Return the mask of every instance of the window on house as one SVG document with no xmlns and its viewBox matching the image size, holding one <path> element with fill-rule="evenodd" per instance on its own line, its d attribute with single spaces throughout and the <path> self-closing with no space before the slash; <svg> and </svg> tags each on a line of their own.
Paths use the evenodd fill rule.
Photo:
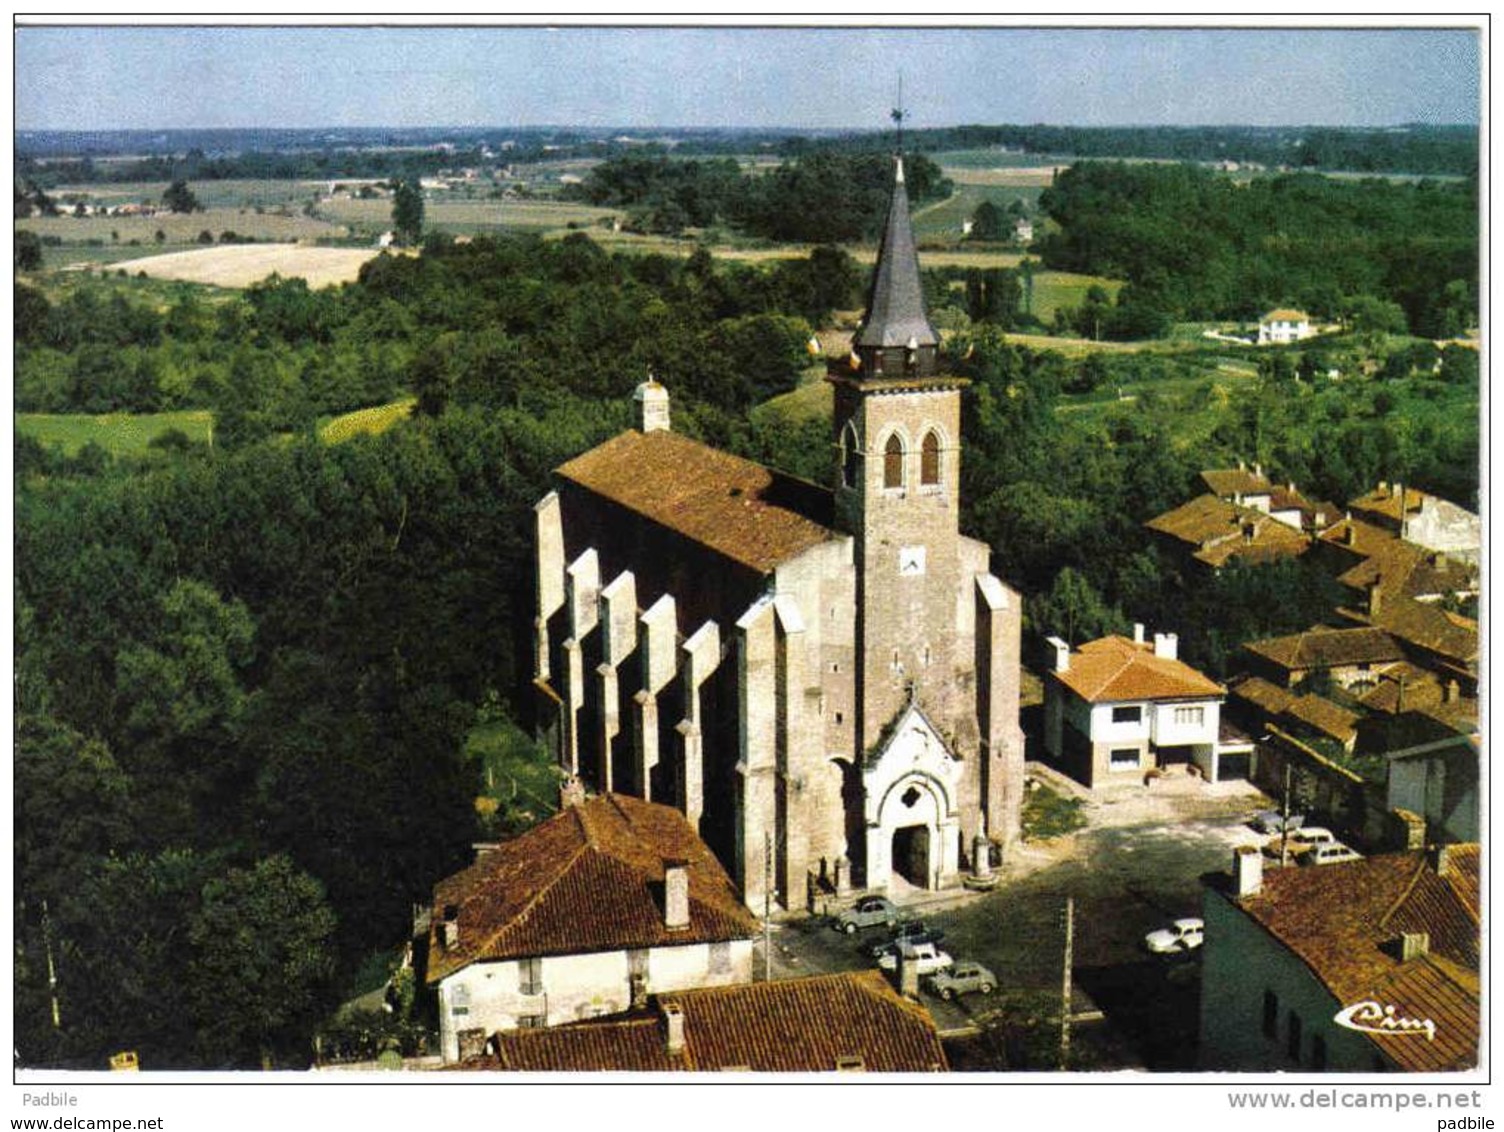
<svg viewBox="0 0 1504 1132">
<path fill-rule="evenodd" d="M 904 446 L 899 436 L 895 434 L 890 436 L 885 446 L 884 459 L 884 488 L 900 488 L 904 486 Z"/>
<path fill-rule="evenodd" d="M 1277 1037 L 1278 1015 L 1278 996 L 1274 991 L 1266 989 L 1263 996 L 1263 1012 L 1262 1029 L 1265 1036 L 1271 1039 Z"/>
<path fill-rule="evenodd" d="M 730 942 L 712 942 L 709 947 L 709 954 L 708 969 L 710 973 L 715 974 L 725 973 L 731 970 Z"/>
<path fill-rule="evenodd" d="M 1112 723 L 1136 723 L 1142 720 L 1142 705 L 1133 705 L 1131 706 L 1117 706 L 1112 709 Z"/>
<path fill-rule="evenodd" d="M 540 1029 L 545 1027 L 545 1016 L 540 1014 L 528 1014 L 518 1016 L 517 1023 L 519 1028 L 524 1029 Z"/>
<path fill-rule="evenodd" d="M 1287 1013 L 1287 1054 L 1292 1061 L 1299 1062 L 1302 1039 L 1302 1025 L 1300 1017 L 1292 1010 Z"/>
<path fill-rule="evenodd" d="M 468 986 L 464 984 L 455 984 L 451 989 L 449 995 L 450 1012 L 452 1016 L 465 1016 L 469 1014 L 470 994 Z"/>
<path fill-rule="evenodd" d="M 864 1057 L 856 1055 L 837 1056 L 835 1070 L 842 1072 L 866 1072 Z"/>
<path fill-rule="evenodd" d="M 1174 709 L 1174 723 L 1181 725 L 1193 725 L 1198 726 L 1204 724 L 1204 706 L 1191 706 L 1189 707 L 1178 707 Z"/>
<path fill-rule="evenodd" d="M 541 958 L 531 958 L 519 961 L 519 992 L 526 995 L 536 995 L 542 993 Z"/>
<path fill-rule="evenodd" d="M 1122 770 L 1135 769 L 1139 766 L 1140 754 L 1138 748 L 1126 748 L 1110 750 L 1109 767 L 1113 770 Z"/>
<path fill-rule="evenodd" d="M 921 484 L 931 486 L 940 484 L 940 445 L 937 433 L 931 429 L 924 437 L 921 448 Z"/>
</svg>

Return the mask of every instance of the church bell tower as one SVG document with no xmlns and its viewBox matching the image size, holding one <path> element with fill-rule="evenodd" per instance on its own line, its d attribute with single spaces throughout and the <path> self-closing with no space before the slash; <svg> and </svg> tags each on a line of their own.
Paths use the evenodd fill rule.
<svg viewBox="0 0 1504 1132">
<path fill-rule="evenodd" d="M 832 364 L 827 378 L 834 386 L 833 428 L 838 457 L 835 488 L 838 523 L 854 537 L 857 571 L 858 753 L 871 749 L 884 728 L 912 699 L 941 717 L 949 717 L 957 655 L 957 603 L 963 592 L 959 552 L 960 392 L 967 380 L 941 373 L 940 340 L 926 313 L 904 177 L 902 156 L 895 158 L 893 189 L 864 316 L 848 360 Z"/>
</svg>

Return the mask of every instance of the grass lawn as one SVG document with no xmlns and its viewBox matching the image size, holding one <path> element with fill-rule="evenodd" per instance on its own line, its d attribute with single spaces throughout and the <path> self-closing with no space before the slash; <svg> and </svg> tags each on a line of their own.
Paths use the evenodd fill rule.
<svg viewBox="0 0 1504 1132">
<path fill-rule="evenodd" d="M 465 755 L 479 763 L 483 794 L 476 800 L 477 810 L 494 833 L 513 835 L 521 832 L 554 813 L 558 807 L 559 776 L 557 769 L 542 747 L 512 722 L 503 718 L 487 719 L 483 713 L 482 720 L 470 731 L 465 744 Z"/>
<path fill-rule="evenodd" d="M 1034 277 L 1031 313 L 1045 323 L 1050 323 L 1059 309 L 1080 306 L 1085 300 L 1088 290 L 1093 286 L 1101 286 L 1113 300 L 1124 285 L 1123 281 L 1097 276 L 1055 271 L 1037 272 Z"/>
<path fill-rule="evenodd" d="M 915 210 L 912 218 L 916 239 L 920 240 L 949 238 L 961 239 L 963 230 L 963 221 L 970 219 L 981 204 L 989 200 L 1004 211 L 1015 200 L 1023 200 L 1032 214 L 1036 212 L 1040 189 L 1036 187 L 958 184 L 954 193 L 947 199 L 921 206 Z"/>
<path fill-rule="evenodd" d="M 1027 793 L 1022 814 L 1022 830 L 1025 840 L 1044 840 L 1065 835 L 1085 827 L 1086 819 L 1080 812 L 1084 804 L 1083 799 L 1063 796 L 1041 783 L 1036 789 Z"/>
<path fill-rule="evenodd" d="M 205 409 L 150 414 L 115 413 L 102 415 L 74 414 L 15 414 L 16 434 L 32 436 L 48 447 L 59 447 L 70 457 L 90 442 L 97 444 L 113 455 L 137 457 L 150 453 L 150 441 L 172 429 L 179 429 L 195 442 L 209 442 L 212 425 L 212 413 Z"/>
<path fill-rule="evenodd" d="M 319 438 L 327 444 L 337 444 L 362 435 L 379 435 L 411 415 L 417 399 L 409 397 L 384 405 L 357 410 L 334 418 L 319 427 Z"/>
</svg>

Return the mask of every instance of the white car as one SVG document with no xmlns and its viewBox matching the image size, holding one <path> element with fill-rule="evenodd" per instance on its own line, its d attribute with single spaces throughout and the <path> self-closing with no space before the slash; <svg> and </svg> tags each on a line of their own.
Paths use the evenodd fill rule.
<svg viewBox="0 0 1504 1132">
<path fill-rule="evenodd" d="M 1362 860 L 1362 854 L 1339 842 L 1333 842 L 1314 846 L 1297 860 L 1302 865 L 1327 865 Z"/>
<path fill-rule="evenodd" d="M 1318 846 L 1340 844 L 1334 834 L 1327 828 L 1314 826 L 1291 829 L 1288 837 L 1274 836 L 1267 844 L 1265 848 L 1267 854 L 1278 857 L 1283 847 L 1294 859 L 1305 855 Z"/>
<path fill-rule="evenodd" d="M 1201 947 L 1204 939 L 1204 921 L 1199 918 L 1182 918 L 1174 922 L 1170 927 L 1157 930 L 1148 934 L 1144 940 L 1145 947 L 1152 953 L 1159 954 L 1185 953 Z"/>
<path fill-rule="evenodd" d="M 929 975 L 952 966 L 954 962 L 952 956 L 936 947 L 933 942 L 903 947 L 901 951 L 905 962 L 916 964 L 919 976 Z M 883 954 L 878 961 L 880 968 L 891 971 L 896 970 L 899 960 L 899 951 Z"/>
</svg>

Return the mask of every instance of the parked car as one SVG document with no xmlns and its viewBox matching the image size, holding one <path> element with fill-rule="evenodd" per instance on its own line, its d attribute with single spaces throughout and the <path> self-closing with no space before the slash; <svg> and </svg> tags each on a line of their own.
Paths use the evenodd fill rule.
<svg viewBox="0 0 1504 1132">
<path fill-rule="evenodd" d="M 924 978 L 924 984 L 929 991 L 947 1001 L 961 994 L 974 992 L 987 995 L 992 993 L 997 984 L 997 980 L 989 969 L 976 962 L 962 962 L 936 972 Z"/>
<path fill-rule="evenodd" d="M 1170 954 L 1185 953 L 1198 948 L 1202 945 L 1204 937 L 1204 921 L 1199 918 L 1184 918 L 1176 920 L 1171 926 L 1149 933 L 1144 940 L 1144 945 L 1152 954 Z"/>
<path fill-rule="evenodd" d="M 1314 846 L 1311 850 L 1297 859 L 1301 865 L 1327 865 L 1362 860 L 1362 854 L 1340 842 L 1332 842 Z"/>
<path fill-rule="evenodd" d="M 1265 854 L 1278 857 L 1283 849 L 1293 857 L 1300 857 L 1320 845 L 1338 843 L 1338 839 L 1328 828 L 1314 826 L 1292 829 L 1288 835 L 1272 837 L 1265 847 Z"/>
<path fill-rule="evenodd" d="M 891 971 L 897 969 L 901 956 L 905 962 L 916 964 L 919 976 L 924 976 L 952 966 L 953 958 L 947 953 L 941 950 L 933 943 L 923 943 L 915 945 L 903 945 L 899 950 L 881 956 L 878 961 L 880 968 Z"/>
<path fill-rule="evenodd" d="M 854 934 L 857 930 L 881 925 L 892 926 L 899 921 L 899 912 L 897 907 L 884 897 L 876 896 L 868 896 L 860 899 L 851 907 L 835 917 L 833 925 L 836 929 L 847 934 Z"/>
<path fill-rule="evenodd" d="M 1305 819 L 1303 814 L 1291 814 L 1287 819 L 1278 811 L 1268 810 L 1258 813 L 1250 824 L 1260 833 L 1269 834 L 1280 834 L 1288 828 L 1292 832 L 1303 825 Z"/>
<path fill-rule="evenodd" d="M 914 944 L 927 942 L 934 943 L 944 938 L 945 932 L 941 929 L 931 927 L 921 920 L 901 921 L 893 930 L 888 938 L 869 947 L 867 952 L 871 958 L 877 959 L 889 951 L 895 951 L 905 943 Z"/>
</svg>

